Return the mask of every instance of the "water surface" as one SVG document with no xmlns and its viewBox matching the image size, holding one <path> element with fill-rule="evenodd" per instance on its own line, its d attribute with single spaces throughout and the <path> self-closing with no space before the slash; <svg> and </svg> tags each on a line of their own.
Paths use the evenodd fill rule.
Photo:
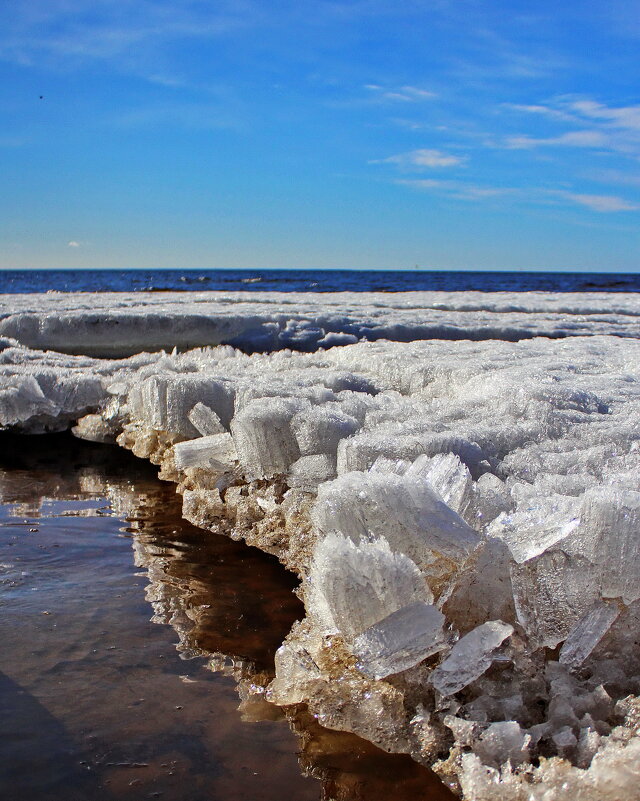
<svg viewBox="0 0 640 801">
<path fill-rule="evenodd" d="M 276 560 L 252 548 L 200 530 L 183 521 L 173 487 L 158 481 L 152 468 L 115 448 L 83 443 L 64 435 L 22 438 L 0 435 L 0 693 L 0 797 L 36 801 L 164 798 L 168 801 L 348 799 L 354 801 L 450 798 L 431 773 L 404 756 L 390 756 L 352 735 L 323 730 L 304 709 L 281 710 L 256 698 L 239 704 L 238 686 L 268 682 L 275 650 L 303 609 L 293 592 L 295 580 Z"/>
<path fill-rule="evenodd" d="M 490 271 L 360 270 L 148 270 L 8 270 L 0 271 L 0 293 L 28 293 L 52 291 L 106 292 L 208 290 L 306 292 L 374 291 L 391 292 L 419 290 L 464 291 L 502 291 L 517 292 L 534 291 L 567 292 L 602 291 L 611 292 L 640 292 L 640 275 L 631 273 Z"/>
</svg>

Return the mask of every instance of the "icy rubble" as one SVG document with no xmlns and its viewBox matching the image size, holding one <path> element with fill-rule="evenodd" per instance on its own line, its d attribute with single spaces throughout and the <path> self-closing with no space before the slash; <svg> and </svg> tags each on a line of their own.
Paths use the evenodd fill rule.
<svg viewBox="0 0 640 801">
<path fill-rule="evenodd" d="M 538 336 L 561 337 L 603 334 L 637 338 L 640 334 L 640 314 L 634 293 L 570 293 L 448 292 L 434 291 L 395 293 L 161 292 L 111 293 L 56 293 L 0 296 L 0 336 L 14 338 L 27 347 L 106 357 L 130 355 L 141 351 L 229 344 L 249 352 L 264 352 L 287 348 L 305 351 L 383 339 L 405 342 L 430 339 L 519 340 Z"/>
<path fill-rule="evenodd" d="M 594 336 L 505 342 L 363 342 L 309 355 L 288 351 L 248 356 L 230 347 L 138 356 L 114 361 L 39 352 L 5 340 L 0 356 L 0 417 L 3 426 L 34 432 L 74 425 L 78 437 L 116 441 L 160 465 L 162 477 L 175 481 L 183 497 L 183 514 L 202 528 L 223 532 L 272 552 L 299 574 L 307 615 L 291 632 L 276 655 L 276 675 L 267 696 L 282 705 L 305 702 L 324 725 L 352 730 L 390 750 L 405 751 L 438 769 L 467 798 L 559 799 L 563 783 L 583 799 L 638 797 L 638 723 L 640 603 L 640 447 L 640 343 L 632 338 Z M 617 297 L 630 319 L 638 308 Z"/>
</svg>

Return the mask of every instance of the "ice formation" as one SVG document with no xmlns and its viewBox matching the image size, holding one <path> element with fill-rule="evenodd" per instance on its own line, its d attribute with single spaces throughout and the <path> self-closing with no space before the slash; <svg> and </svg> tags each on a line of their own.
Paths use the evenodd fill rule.
<svg viewBox="0 0 640 801">
<path fill-rule="evenodd" d="M 187 520 L 273 552 L 300 577 L 306 617 L 295 625 L 276 655 L 276 676 L 265 695 L 279 705 L 305 703 L 325 726 L 354 731 L 388 750 L 406 752 L 435 769 L 467 799 L 557 799 L 569 791 L 584 800 L 640 798 L 640 570 L 640 335 L 637 296 L 406 293 L 402 295 L 293 296 L 186 293 L 182 297 L 30 296 L 5 301 L 0 340 L 0 427 L 32 432 L 68 428 L 87 440 L 114 441 L 159 465 L 161 477 L 176 482 Z M 47 347 L 103 356 L 142 348 L 224 343 L 219 347 L 109 359 L 36 350 Z"/>
<path fill-rule="evenodd" d="M 541 336 L 560 337 L 602 334 L 637 338 L 640 334 L 640 316 L 635 295 L 624 293 L 507 293 L 421 291 L 394 293 L 168 292 L 104 293 L 56 293 L 0 296 L 0 336 L 11 337 L 28 347 L 107 357 L 130 355 L 143 351 L 229 344 L 247 351 L 264 352 L 287 348 L 305 351 L 383 339 L 405 342 L 434 339 L 506 340 L 513 341 Z"/>
</svg>

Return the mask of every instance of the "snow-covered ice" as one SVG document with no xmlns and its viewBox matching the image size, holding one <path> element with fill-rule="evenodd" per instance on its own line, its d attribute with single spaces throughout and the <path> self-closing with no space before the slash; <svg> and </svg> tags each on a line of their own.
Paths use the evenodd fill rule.
<svg viewBox="0 0 640 801">
<path fill-rule="evenodd" d="M 384 746 L 433 765 L 469 799 L 556 799 L 567 787 L 580 800 L 638 798 L 640 734 L 640 303 L 635 295 L 578 295 L 447 293 L 280 295 L 276 293 L 143 293 L 136 295 L 4 296 L 0 307 L 0 427 L 35 433 L 72 427 L 80 438 L 117 442 L 159 465 L 162 477 L 177 483 L 186 517 L 206 529 L 225 533 L 274 553 L 300 576 L 307 617 L 296 625 L 278 652 L 270 699 L 283 704 L 305 702 L 325 725 L 350 729 Z M 215 344 L 181 353 L 172 349 Z"/>
<path fill-rule="evenodd" d="M 109 357 L 135 354 L 141 351 L 229 344 L 247 351 L 271 351 L 284 348 L 306 351 L 380 339 L 406 342 L 431 339 L 518 340 L 539 336 L 558 337 L 604 334 L 628 337 L 640 336 L 640 314 L 636 296 L 630 293 L 508 293 L 422 291 L 395 293 L 170 292 L 110 293 L 56 293 L 0 296 L 0 336 L 11 337 L 28 347 Z"/>
</svg>

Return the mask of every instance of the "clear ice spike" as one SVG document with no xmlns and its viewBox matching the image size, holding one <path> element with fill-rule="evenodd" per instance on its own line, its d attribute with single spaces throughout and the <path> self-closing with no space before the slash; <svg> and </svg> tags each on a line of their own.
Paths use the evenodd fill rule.
<svg viewBox="0 0 640 801">
<path fill-rule="evenodd" d="M 484 673 L 492 663 L 493 653 L 514 631 L 513 627 L 498 620 L 487 622 L 479 626 L 464 636 L 455 644 L 447 658 L 434 670 L 430 677 L 430 682 L 438 692 L 446 696 L 454 694 L 468 685 Z"/>
<path fill-rule="evenodd" d="M 601 601 L 596 603 L 575 625 L 570 632 L 560 651 L 559 662 L 569 669 L 575 669 L 581 665 L 597 645 L 615 621 L 619 614 L 619 607 L 614 603 Z"/>
<path fill-rule="evenodd" d="M 444 616 L 434 605 L 417 602 L 400 609 L 371 626 L 354 640 L 353 651 L 359 659 L 359 669 L 366 675 L 379 679 L 412 667 L 434 653 L 446 647 L 446 642 L 443 632 Z"/>
</svg>

